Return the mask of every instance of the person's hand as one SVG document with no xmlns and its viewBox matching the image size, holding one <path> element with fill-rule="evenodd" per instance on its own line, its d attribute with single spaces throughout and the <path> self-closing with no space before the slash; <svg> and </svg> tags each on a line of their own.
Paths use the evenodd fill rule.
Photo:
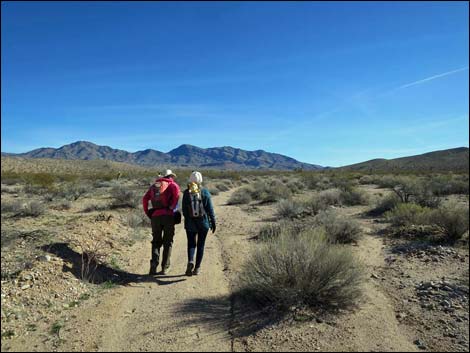
<svg viewBox="0 0 470 353">
<path fill-rule="evenodd" d="M 148 218 L 151 219 L 152 217 L 152 216 L 154 209 L 152 208 L 148 210 L 147 213 L 146 212 Z"/>
<path fill-rule="evenodd" d="M 212 233 L 215 233 L 216 229 L 216 225 L 214 224 L 213 223 L 211 227 Z"/>
</svg>

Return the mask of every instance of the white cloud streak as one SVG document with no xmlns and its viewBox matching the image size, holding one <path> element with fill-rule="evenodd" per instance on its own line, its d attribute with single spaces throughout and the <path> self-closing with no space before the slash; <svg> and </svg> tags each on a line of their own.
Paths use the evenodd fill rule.
<svg viewBox="0 0 470 353">
<path fill-rule="evenodd" d="M 413 86 L 421 84 L 432 80 L 450 75 L 451 75 L 458 72 L 464 71 L 469 69 L 468 65 L 467 67 L 465 67 L 450 71 L 436 75 L 425 78 L 420 80 L 405 84 L 399 87 L 399 89 L 407 88 Z"/>
</svg>

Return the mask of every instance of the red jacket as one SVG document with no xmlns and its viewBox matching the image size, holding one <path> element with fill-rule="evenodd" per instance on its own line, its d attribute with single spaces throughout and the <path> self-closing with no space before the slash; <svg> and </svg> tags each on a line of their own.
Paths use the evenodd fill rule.
<svg viewBox="0 0 470 353">
<path fill-rule="evenodd" d="M 180 189 L 177 183 L 173 179 L 169 178 L 158 178 L 155 182 L 161 181 L 168 182 L 169 184 L 166 190 L 162 194 L 162 202 L 166 208 L 159 209 L 155 209 L 152 214 L 152 217 L 156 216 L 169 215 L 173 215 L 178 202 L 179 197 Z M 154 190 L 151 186 L 142 199 L 144 212 L 147 214 L 148 210 L 148 204 L 153 197 Z"/>
</svg>

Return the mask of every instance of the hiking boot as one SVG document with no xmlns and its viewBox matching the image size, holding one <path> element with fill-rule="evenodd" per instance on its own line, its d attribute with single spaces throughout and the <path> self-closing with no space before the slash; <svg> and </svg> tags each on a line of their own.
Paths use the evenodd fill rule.
<svg viewBox="0 0 470 353">
<path fill-rule="evenodd" d="M 192 276 L 193 274 L 194 264 L 192 263 L 188 263 L 186 273 L 185 272 L 186 276 Z"/>
<path fill-rule="evenodd" d="M 193 275 L 197 276 L 198 275 L 201 273 L 200 267 L 196 267 L 193 272 Z"/>
<path fill-rule="evenodd" d="M 157 274 L 157 265 L 151 262 L 150 266 L 149 275 L 152 276 Z"/>
</svg>

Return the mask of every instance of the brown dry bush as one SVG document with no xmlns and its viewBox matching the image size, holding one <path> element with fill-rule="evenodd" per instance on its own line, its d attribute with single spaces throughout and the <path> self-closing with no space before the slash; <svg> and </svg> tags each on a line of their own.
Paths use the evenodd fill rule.
<svg viewBox="0 0 470 353">
<path fill-rule="evenodd" d="M 304 230 L 304 226 L 300 223 L 281 220 L 280 222 L 263 225 L 259 230 L 256 239 L 262 241 L 268 241 L 273 239 L 283 234 L 289 234 L 292 236 L 296 236 Z"/>
<path fill-rule="evenodd" d="M 285 310 L 292 306 L 305 306 L 326 309 L 346 308 L 355 305 L 361 296 L 361 284 L 363 280 L 363 269 L 348 248 L 330 243 L 321 229 L 311 229 L 293 237 L 289 234 L 283 233 L 271 241 L 263 243 L 248 259 L 243 267 L 238 283 L 239 293 L 246 299 L 264 306 L 277 305 Z"/>
<path fill-rule="evenodd" d="M 88 231 L 87 236 L 81 239 L 76 239 L 70 240 L 71 244 L 78 248 L 81 254 L 81 280 L 91 283 L 94 283 L 97 269 L 102 264 L 104 264 L 111 253 L 111 249 L 108 243 L 104 240 L 104 236 L 96 234 L 94 231 Z"/>
</svg>

